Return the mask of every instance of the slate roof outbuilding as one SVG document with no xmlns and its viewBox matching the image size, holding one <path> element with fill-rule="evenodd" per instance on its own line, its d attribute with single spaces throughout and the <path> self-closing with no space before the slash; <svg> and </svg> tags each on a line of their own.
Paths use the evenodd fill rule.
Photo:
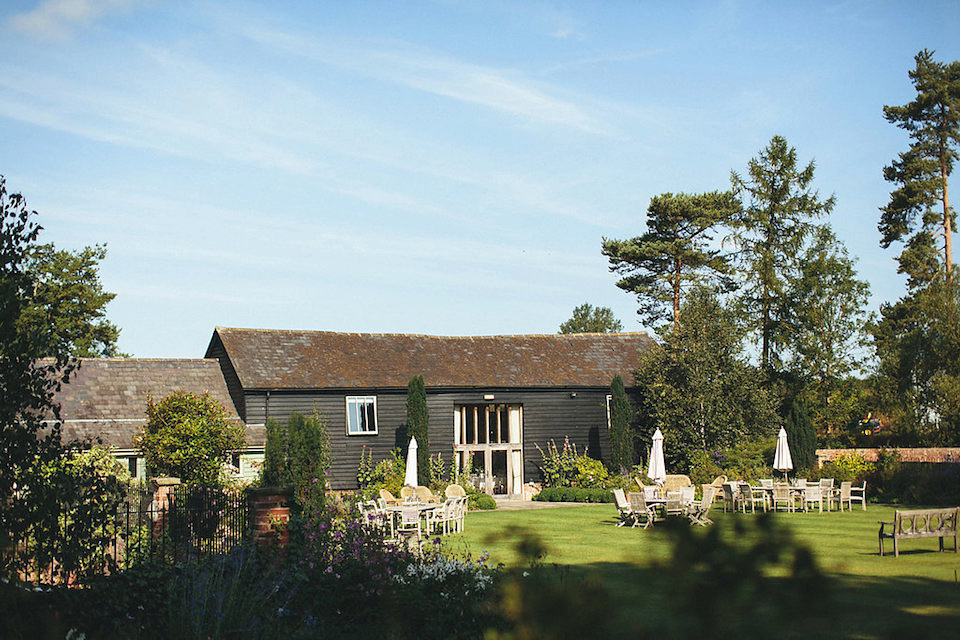
<svg viewBox="0 0 960 640">
<path fill-rule="evenodd" d="M 78 368 L 68 384 L 63 385 L 56 397 L 61 406 L 62 436 L 65 442 L 99 439 L 104 443 L 122 449 L 135 449 L 134 437 L 146 420 L 147 398 L 157 401 L 178 390 L 208 394 L 226 407 L 228 419 L 240 420 L 228 392 L 218 362 L 212 359 L 161 359 L 111 358 L 106 359 L 82 359 Z M 262 444 L 264 435 L 247 428 L 248 445 Z"/>
<path fill-rule="evenodd" d="M 642 353 L 655 345 L 646 333 L 515 335 L 455 337 L 403 334 L 374 334 L 295 330 L 240 329 L 217 327 L 208 348 L 207 357 L 217 352 L 218 340 L 222 345 L 244 389 L 302 389 L 405 388 L 412 376 L 422 374 L 428 387 L 511 388 L 605 387 L 618 372 L 628 387 L 634 385 L 633 372 Z"/>
</svg>

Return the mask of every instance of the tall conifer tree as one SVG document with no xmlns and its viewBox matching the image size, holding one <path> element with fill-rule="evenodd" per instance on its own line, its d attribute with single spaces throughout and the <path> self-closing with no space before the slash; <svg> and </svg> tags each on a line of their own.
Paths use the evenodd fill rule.
<svg viewBox="0 0 960 640">
<path fill-rule="evenodd" d="M 416 375 L 409 381 L 406 408 L 408 435 L 416 438 L 418 447 L 417 451 L 418 473 L 418 483 L 425 486 L 429 485 L 430 473 L 429 420 L 429 413 L 427 403 L 425 385 L 422 375 Z"/>
<path fill-rule="evenodd" d="M 711 192 L 702 194 L 668 193 L 652 197 L 647 214 L 647 231 L 644 235 L 627 240 L 603 239 L 602 253 L 609 258 L 610 270 L 622 276 L 617 286 L 636 295 L 640 304 L 639 314 L 645 323 L 656 325 L 668 321 L 676 327 L 684 294 L 691 286 L 720 283 L 726 288 L 730 283 L 728 260 L 718 248 L 712 246 L 713 232 L 739 211 L 739 205 L 731 192 Z"/>
<path fill-rule="evenodd" d="M 632 408 L 626 393 L 622 377 L 618 374 L 613 379 L 611 385 L 610 420 L 611 462 L 615 470 L 623 472 L 629 471 L 633 464 L 633 436 L 630 429 L 632 413 Z"/>
<path fill-rule="evenodd" d="M 782 347 L 789 324 L 787 289 L 798 270 L 797 258 L 815 227 L 814 220 L 830 213 L 836 202 L 832 195 L 824 201 L 812 186 L 815 167 L 813 160 L 803 167 L 798 166 L 797 151 L 780 135 L 773 137 L 767 147 L 748 163 L 747 175 L 743 177 L 735 172 L 730 173 L 734 190 L 744 199 L 744 208 L 735 225 L 732 239 L 740 251 L 746 285 L 740 298 L 743 309 L 749 319 L 748 324 L 761 338 L 761 365 L 766 373 L 772 372 L 779 361 L 778 350 Z"/>
<path fill-rule="evenodd" d="M 884 169 L 884 179 L 899 186 L 891 193 L 890 202 L 883 208 L 879 228 L 882 234 L 881 246 L 887 248 L 895 241 L 906 241 L 906 246 L 900 257 L 900 271 L 908 275 L 911 288 L 922 287 L 939 272 L 950 277 L 952 269 L 952 236 L 956 218 L 949 204 L 948 182 L 960 143 L 960 62 L 942 63 L 933 60 L 933 52 L 925 49 L 915 56 L 916 68 L 908 73 L 917 93 L 915 100 L 903 106 L 883 106 L 883 112 L 887 121 L 907 131 L 911 140 L 910 148 Z M 942 259 L 937 259 L 936 236 L 943 238 Z"/>
</svg>

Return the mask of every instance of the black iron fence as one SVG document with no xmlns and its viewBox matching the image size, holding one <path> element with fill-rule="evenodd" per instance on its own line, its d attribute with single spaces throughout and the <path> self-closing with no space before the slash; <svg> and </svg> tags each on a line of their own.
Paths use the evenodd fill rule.
<svg viewBox="0 0 960 640">
<path fill-rule="evenodd" d="M 146 560 L 181 562 L 199 559 L 205 556 L 227 552 L 244 541 L 249 532 L 246 499 L 242 490 L 178 485 L 159 492 L 135 491 L 117 505 L 114 514 L 92 529 L 88 527 L 79 532 L 75 524 L 86 510 L 86 504 L 63 505 L 55 521 L 32 525 L 23 531 L 4 549 L 0 549 L 4 566 L 25 580 L 49 583 L 69 583 L 84 575 L 109 572 Z"/>
</svg>

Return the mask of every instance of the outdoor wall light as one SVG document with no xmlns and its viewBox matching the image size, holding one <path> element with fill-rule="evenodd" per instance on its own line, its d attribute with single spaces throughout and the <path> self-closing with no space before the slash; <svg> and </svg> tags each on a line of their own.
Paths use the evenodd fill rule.
<svg viewBox="0 0 960 640">
<path fill-rule="evenodd" d="M 493 394 L 484 394 L 483 399 L 488 401 L 493 400 L 495 399 L 495 395 Z"/>
<path fill-rule="evenodd" d="M 577 397 L 577 393 L 575 392 L 571 392 L 570 394 L 570 398 L 575 398 Z"/>
</svg>

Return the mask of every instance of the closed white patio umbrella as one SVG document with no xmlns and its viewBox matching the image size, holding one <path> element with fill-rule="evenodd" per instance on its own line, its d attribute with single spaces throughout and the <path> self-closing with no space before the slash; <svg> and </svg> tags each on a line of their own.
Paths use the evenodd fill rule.
<svg viewBox="0 0 960 640">
<path fill-rule="evenodd" d="M 408 446 L 408 451 L 406 461 L 405 475 L 404 484 L 411 487 L 418 486 L 417 452 L 418 446 L 415 437 L 412 437 Z"/>
<path fill-rule="evenodd" d="M 647 476 L 657 484 L 662 486 L 666 478 L 665 463 L 663 445 L 663 435 L 658 427 L 653 436 L 653 441 L 648 468 Z"/>
<path fill-rule="evenodd" d="M 776 448 L 773 466 L 775 470 L 783 472 L 786 479 L 787 472 L 793 469 L 792 459 L 788 443 L 787 434 L 782 426 L 779 431 Z"/>
</svg>

